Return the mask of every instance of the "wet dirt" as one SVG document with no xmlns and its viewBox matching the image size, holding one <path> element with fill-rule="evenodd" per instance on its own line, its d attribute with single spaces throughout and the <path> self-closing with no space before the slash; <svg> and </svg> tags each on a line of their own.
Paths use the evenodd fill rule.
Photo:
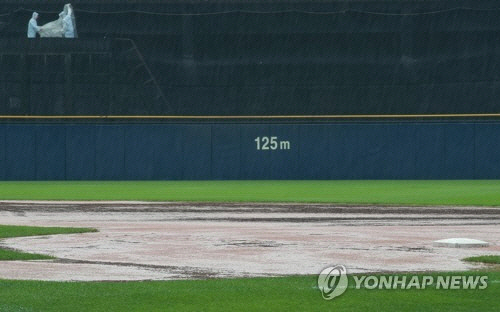
<svg viewBox="0 0 500 312">
<path fill-rule="evenodd" d="M 475 255 L 500 254 L 500 208 L 486 207 L 411 207 L 360 205 L 236 203 L 122 202 L 0 201 L 0 224 L 46 226 L 94 227 L 100 231 L 96 233 L 11 238 L 0 241 L 0 247 L 55 256 L 57 260 L 41 261 L 16 261 L 0 262 L 0 279 L 76 280 L 80 281 L 197 279 L 206 278 L 264 276 L 277 276 L 294 274 L 316 274 L 330 264 L 344 264 L 350 272 L 378 272 L 460 270 L 479 269 L 481 265 L 462 262 L 462 258 Z M 465 249 L 432 247 L 433 241 L 453 237 L 466 237 L 490 242 L 490 247 Z"/>
</svg>

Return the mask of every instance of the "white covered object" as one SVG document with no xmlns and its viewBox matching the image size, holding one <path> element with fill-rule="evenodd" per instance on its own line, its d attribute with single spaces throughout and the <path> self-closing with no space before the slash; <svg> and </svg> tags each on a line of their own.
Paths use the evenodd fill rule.
<svg viewBox="0 0 500 312">
<path fill-rule="evenodd" d="M 433 246 L 438 247 L 444 247 L 463 248 L 467 248 L 488 247 L 490 243 L 483 241 L 474 239 L 464 238 L 448 238 L 450 239 L 446 239 L 435 241 L 434 240 Z"/>
<path fill-rule="evenodd" d="M 71 7 L 71 4 L 66 4 L 63 11 L 59 14 L 59 18 L 55 21 L 50 22 L 40 27 L 41 28 L 39 33 L 42 38 L 48 38 L 52 37 L 59 38 L 63 37 L 68 38 L 77 38 L 76 24 L 75 20 L 74 11 Z"/>
</svg>

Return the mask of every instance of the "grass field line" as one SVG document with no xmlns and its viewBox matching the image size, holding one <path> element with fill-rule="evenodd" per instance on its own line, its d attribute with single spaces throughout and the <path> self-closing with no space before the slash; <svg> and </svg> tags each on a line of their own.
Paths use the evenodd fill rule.
<svg viewBox="0 0 500 312">
<path fill-rule="evenodd" d="M 23 252 L 18 250 L 2 247 L 1 243 L 4 239 L 20 237 L 35 236 L 57 235 L 62 234 L 76 234 L 97 232 L 97 230 L 93 228 L 81 228 L 59 227 L 42 227 L 26 226 L 4 225 L 0 225 L 0 261 L 27 260 L 52 260 L 57 258 L 49 255 L 30 253 Z"/>
<path fill-rule="evenodd" d="M 382 289 L 352 289 L 331 301 L 323 300 L 320 291 L 312 286 L 316 284 L 317 276 L 292 276 L 279 278 L 225 279 L 187 281 L 94 283 L 79 282 L 71 283 L 0 280 L 0 310 L 15 311 L 189 311 L 366 311 L 374 310 L 385 311 L 497 311 L 498 282 L 482 290 L 461 289 L 453 290 L 436 289 L 431 287 L 423 289 L 386 290 Z M 498 280 L 499 272 L 484 273 L 493 280 Z"/>
<path fill-rule="evenodd" d="M 155 203 L 159 204 L 180 203 L 192 203 L 187 201 L 186 202 L 172 201 L 156 201 L 124 200 L 66 200 L 63 199 L 59 200 L 56 199 L 52 200 L 22 200 L 24 199 L 8 200 L 0 199 L 0 204 L 4 203 L 13 204 L 52 204 L 50 203 L 59 204 L 83 204 L 91 202 L 106 204 L 146 204 Z M 495 206 L 490 208 L 496 208 Z"/>
<path fill-rule="evenodd" d="M 43 205 L 51 204 L 58 205 L 70 204 L 82 205 L 91 203 L 115 205 L 167 205 L 180 205 L 203 204 L 212 205 L 223 204 L 250 205 L 289 206 L 301 206 L 308 205 L 312 207 L 318 206 L 319 207 L 331 206 L 340 207 L 383 207 L 406 208 L 416 208 L 420 207 L 428 209 L 434 209 L 438 210 L 442 208 L 454 209 L 458 210 L 465 209 L 487 209 L 498 210 L 500 206 L 472 205 L 419 204 L 419 205 L 391 203 L 363 203 L 341 202 L 298 202 L 276 201 L 234 201 L 230 202 L 224 201 L 210 201 L 202 200 L 198 201 L 180 200 L 169 200 L 165 201 L 155 200 L 71 200 L 64 199 L 30 200 L 24 200 L 20 199 L 14 200 L 6 200 L 0 199 L 0 204 L 17 204 L 22 205 L 26 204 Z"/>
<path fill-rule="evenodd" d="M 143 202 L 246 202 L 265 203 L 269 202 L 304 203 L 324 203 L 347 204 L 428 206 L 475 206 L 496 207 L 500 206 L 500 180 L 259 180 L 252 181 L 240 180 L 215 181 L 24 181 L 0 182 L 0 200 L 23 200 L 36 201 L 40 200 L 75 201 L 101 201 L 120 202 L 124 201 Z"/>
</svg>

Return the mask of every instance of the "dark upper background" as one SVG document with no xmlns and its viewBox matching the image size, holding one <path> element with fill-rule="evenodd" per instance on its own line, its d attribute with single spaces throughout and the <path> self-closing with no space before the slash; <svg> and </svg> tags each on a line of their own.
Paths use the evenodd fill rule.
<svg viewBox="0 0 500 312">
<path fill-rule="evenodd" d="M 63 40 L 37 39 L 38 43 L 26 42 L 26 26 L 33 10 L 40 12 L 39 25 L 55 20 L 66 1 L 0 0 L 0 114 L 70 114 L 132 114 L 219 115 L 430 114 L 435 113 L 500 113 L 499 65 L 500 45 L 500 5 L 498 1 L 411 1 L 407 0 L 341 1 L 124 1 L 115 0 L 73 1 L 79 38 L 73 41 Z M 149 73 L 140 68 L 141 62 L 135 54 L 127 55 L 127 42 L 116 42 L 115 38 L 128 38 L 134 41 L 156 83 L 153 87 L 147 85 Z M 70 85 L 64 59 L 64 53 L 72 55 Z M 82 52 L 87 50 L 108 53 L 92 57 Z M 159 89 L 163 96 L 160 100 L 147 95 L 157 95 Z M 32 55 L 34 51 L 45 51 L 45 55 Z M 66 106 L 70 95 L 72 106 Z M 23 53 L 30 54 L 24 59 L 20 58 Z"/>
</svg>

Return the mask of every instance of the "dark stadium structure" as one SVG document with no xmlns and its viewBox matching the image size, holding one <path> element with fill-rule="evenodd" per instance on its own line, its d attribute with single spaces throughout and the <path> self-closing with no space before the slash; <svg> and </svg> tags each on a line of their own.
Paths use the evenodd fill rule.
<svg viewBox="0 0 500 312">
<path fill-rule="evenodd" d="M 233 0 L 73 0 L 79 39 L 46 38 L 26 39 L 26 25 L 33 11 L 40 12 L 39 25 L 55 20 L 67 0 L 38 1 L 32 0 L 0 0 L 0 115 L 9 116 L 32 115 L 79 116 L 140 115 L 200 116 L 258 116 L 376 114 L 490 114 L 500 112 L 500 5 L 498 1 L 410 0 L 295 1 Z"/>
<path fill-rule="evenodd" d="M 220 0 L 74 0 L 78 39 L 50 38 L 26 39 L 27 24 L 34 10 L 40 13 L 38 25 L 56 20 L 66 1 L 0 0 L 0 180 L 200 180 L 234 179 L 500 179 L 500 2 L 483 0 L 346 0 L 342 1 Z"/>
</svg>

